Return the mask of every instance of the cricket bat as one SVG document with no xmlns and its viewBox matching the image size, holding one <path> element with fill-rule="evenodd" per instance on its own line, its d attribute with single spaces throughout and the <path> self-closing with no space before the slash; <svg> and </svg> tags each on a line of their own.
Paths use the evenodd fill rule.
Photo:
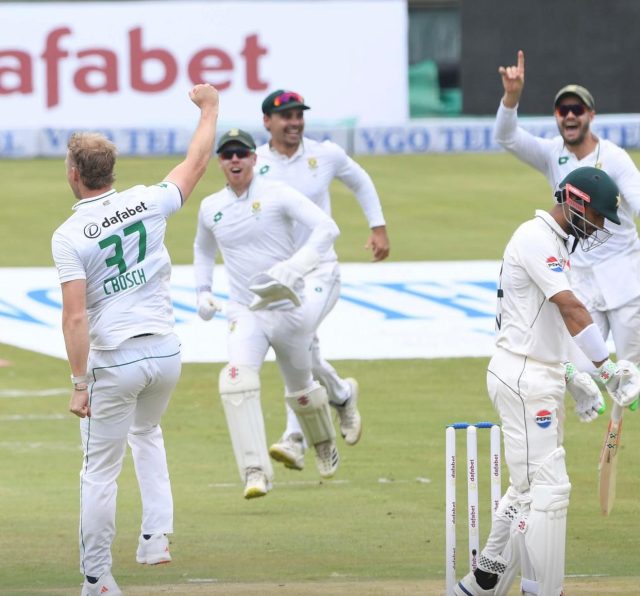
<svg viewBox="0 0 640 596">
<path fill-rule="evenodd" d="M 618 451 L 621 436 L 623 408 L 617 404 L 614 404 L 612 409 L 611 416 L 601 452 L 599 464 L 599 491 L 600 505 L 602 514 L 606 516 L 610 514 L 615 500 L 616 486 L 616 474 L 618 455 Z"/>
</svg>

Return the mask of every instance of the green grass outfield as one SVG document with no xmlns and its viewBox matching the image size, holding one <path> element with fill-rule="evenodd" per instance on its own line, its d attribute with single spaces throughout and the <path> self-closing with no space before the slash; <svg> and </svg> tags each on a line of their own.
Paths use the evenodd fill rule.
<svg viewBox="0 0 640 596">
<path fill-rule="evenodd" d="M 299 594 L 439 594 L 444 590 L 444 425 L 456 419 L 494 419 L 485 388 L 486 358 L 445 360 L 336 361 L 339 371 L 360 380 L 364 433 L 360 444 L 350 448 L 339 442 L 343 462 L 334 480 L 319 482 L 310 453 L 303 473 L 276 467 L 275 489 L 264 499 L 244 501 L 217 392 L 218 365 L 187 364 L 163 424 L 176 505 L 171 565 L 150 568 L 134 563 L 141 507 L 129 456 L 119 482 L 117 535 L 114 545 L 114 574 L 126 593 L 151 594 L 151 586 L 162 586 L 163 593 L 268 593 L 297 593 L 286 588 L 294 584 Z M 8 391 L 34 392 L 69 387 L 67 362 L 0 345 L 0 356 L 13 364 L 0 370 L 0 594 L 79 594 L 77 531 L 78 511 L 78 477 L 81 461 L 77 420 L 67 412 L 67 395 L 6 397 Z M 392 245 L 392 261 L 499 259 L 511 232 L 537 208 L 549 208 L 552 195 L 544 178 L 505 154 L 372 157 L 357 160 L 372 174 L 382 197 Z M 567 570 L 568 575 L 606 576 L 567 590 L 566 594 L 613 593 L 614 578 L 637 577 L 637 525 L 640 482 L 638 415 L 629 415 L 625 423 L 616 505 L 609 519 L 598 514 L 597 463 L 606 418 L 589 425 L 579 423 L 568 400 L 565 446 L 573 488 L 568 527 Z M 0 161 L 0 174 L 4 188 L 0 241 L 0 266 L 50 266 L 50 234 L 68 215 L 72 200 L 66 184 L 63 160 Z M 334 195 L 334 214 L 343 232 L 337 248 L 343 261 L 366 261 L 366 225 L 355 200 L 337 183 Z M 175 263 L 189 263 L 199 198 L 220 188 L 222 181 L 215 163 L 184 210 L 169 221 L 168 245 Z M 262 371 L 263 401 L 269 441 L 278 439 L 284 420 L 282 386 L 275 364 L 267 363 Z M 117 171 L 119 188 L 160 180 L 178 160 L 121 159 Z M 459 478 L 459 569 L 465 566 L 465 482 Z M 483 542 L 488 530 L 488 465 L 480 468 Z M 484 435 L 480 437 L 480 467 L 488 458 Z M 603 591 L 591 592 L 595 580 Z"/>
</svg>

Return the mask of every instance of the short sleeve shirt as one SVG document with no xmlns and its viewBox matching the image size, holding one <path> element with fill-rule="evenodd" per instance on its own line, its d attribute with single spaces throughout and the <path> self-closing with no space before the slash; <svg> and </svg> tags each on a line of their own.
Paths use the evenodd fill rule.
<svg viewBox="0 0 640 596">
<path fill-rule="evenodd" d="M 152 186 L 136 186 L 122 192 L 110 191 L 97 197 L 81 200 L 73 206 L 74 214 L 53 233 L 52 252 L 61 283 L 79 279 L 86 279 L 86 297 L 91 347 L 95 349 L 114 349 L 126 339 L 142 333 L 165 334 L 171 332 L 174 324 L 173 310 L 170 295 L 170 280 L 171 262 L 164 243 L 166 219 L 181 207 L 182 201 L 178 187 L 168 181 Z"/>
<path fill-rule="evenodd" d="M 555 363 L 565 361 L 568 357 L 569 335 L 559 310 L 549 299 L 560 292 L 571 289 L 569 276 L 570 264 L 566 241 L 568 236 L 547 212 L 536 210 L 536 217 L 522 224 L 516 231 L 505 249 L 498 290 L 497 331 L 496 345 L 513 353 L 530 357 L 542 362 Z"/>
</svg>

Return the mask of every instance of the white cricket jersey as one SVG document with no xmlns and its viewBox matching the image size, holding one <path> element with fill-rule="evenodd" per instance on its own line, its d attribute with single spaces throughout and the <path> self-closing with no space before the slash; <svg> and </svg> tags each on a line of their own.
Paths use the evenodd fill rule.
<svg viewBox="0 0 640 596">
<path fill-rule="evenodd" d="M 222 254 L 229 283 L 229 299 L 248 306 L 256 296 L 249 290 L 250 280 L 254 275 L 264 272 L 274 265 L 291 257 L 298 248 L 295 243 L 294 228 L 299 225 L 310 231 L 305 245 L 312 247 L 321 255 L 325 254 L 339 234 L 339 230 L 331 218 L 298 191 L 283 183 L 270 180 L 260 176 L 254 176 L 248 190 L 239 197 L 229 186 L 203 199 L 199 210 L 197 231 L 194 244 L 194 268 L 197 289 L 211 287 L 214 263 L 218 249 Z"/>
<path fill-rule="evenodd" d="M 495 130 L 496 141 L 504 148 L 526 163 L 532 166 L 544 174 L 555 193 L 560 182 L 572 171 L 579 167 L 589 166 L 603 169 L 617 183 L 621 196 L 621 201 L 618 211 L 621 226 L 608 221 L 606 226 L 613 234 L 605 244 L 591 251 L 576 250 L 572 256 L 572 267 L 576 269 L 583 267 L 591 267 L 609 259 L 621 256 L 640 249 L 640 243 L 634 219 L 640 212 L 640 173 L 628 153 L 613 143 L 602 138 L 593 152 L 580 160 L 566 148 L 561 135 L 548 139 L 534 136 L 517 125 L 517 108 L 506 108 L 501 100 L 497 115 Z"/>
<path fill-rule="evenodd" d="M 255 172 L 269 179 L 275 179 L 286 183 L 302 193 L 322 209 L 327 215 L 331 215 L 331 199 L 329 191 L 332 180 L 336 178 L 343 182 L 355 195 L 366 217 L 370 228 L 385 225 L 381 204 L 374 185 L 370 177 L 364 169 L 346 154 L 340 146 L 330 141 L 320 142 L 304 137 L 297 151 L 290 157 L 279 153 L 271 148 L 268 143 L 256 148 L 257 162 Z M 296 248 L 302 247 L 310 232 L 298 226 L 296 230 Z M 324 262 L 338 259 L 332 247 L 323 257 Z"/>
<path fill-rule="evenodd" d="M 566 243 L 568 236 L 546 211 L 537 210 L 533 219 L 524 223 L 516 230 L 505 249 L 498 288 L 498 305 L 496 319 L 497 333 L 496 346 L 517 354 L 533 358 L 539 361 L 556 364 L 567 360 L 570 336 L 557 306 L 548 300 L 561 291 L 571 289 L 568 274 L 569 266 L 569 255 Z"/>
<path fill-rule="evenodd" d="M 61 283 L 79 279 L 86 279 L 86 300 L 91 348 L 105 350 L 115 349 L 126 339 L 142 333 L 166 334 L 173 330 L 174 318 L 170 294 L 171 260 L 164 244 L 166 219 L 181 207 L 182 201 L 180 190 L 173 183 L 165 182 L 149 187 L 139 185 L 122 192 L 113 190 L 96 197 L 78 201 L 72 208 L 76 212 L 53 233 L 52 252 Z"/>
</svg>

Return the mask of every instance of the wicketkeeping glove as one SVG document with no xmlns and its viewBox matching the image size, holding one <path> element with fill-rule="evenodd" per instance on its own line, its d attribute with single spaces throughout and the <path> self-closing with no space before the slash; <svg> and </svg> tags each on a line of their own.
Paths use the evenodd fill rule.
<svg viewBox="0 0 640 596">
<path fill-rule="evenodd" d="M 565 379 L 567 389 L 575 401 L 575 411 L 581 422 L 590 422 L 598 417 L 598 415 L 604 413 L 606 408 L 605 401 L 597 384 L 588 373 L 579 371 L 572 363 L 568 362 L 565 365 Z"/>
<path fill-rule="evenodd" d="M 286 260 L 275 264 L 271 268 L 266 271 L 267 274 L 282 285 L 287 287 L 293 291 L 297 290 L 303 283 L 303 279 L 304 271 L 299 267 L 298 267 Z"/>
<path fill-rule="evenodd" d="M 208 291 L 203 291 L 198 294 L 197 306 L 198 304 L 198 314 L 203 320 L 207 321 L 213 318 L 216 312 L 220 311 L 221 309 L 220 305 L 216 302 L 212 293 Z"/>
<path fill-rule="evenodd" d="M 637 399 L 640 392 L 640 372 L 634 364 L 625 360 L 619 360 L 616 364 L 608 358 L 596 371 L 600 381 L 604 384 L 607 391 L 618 405 L 625 407 L 632 405 Z"/>
</svg>

